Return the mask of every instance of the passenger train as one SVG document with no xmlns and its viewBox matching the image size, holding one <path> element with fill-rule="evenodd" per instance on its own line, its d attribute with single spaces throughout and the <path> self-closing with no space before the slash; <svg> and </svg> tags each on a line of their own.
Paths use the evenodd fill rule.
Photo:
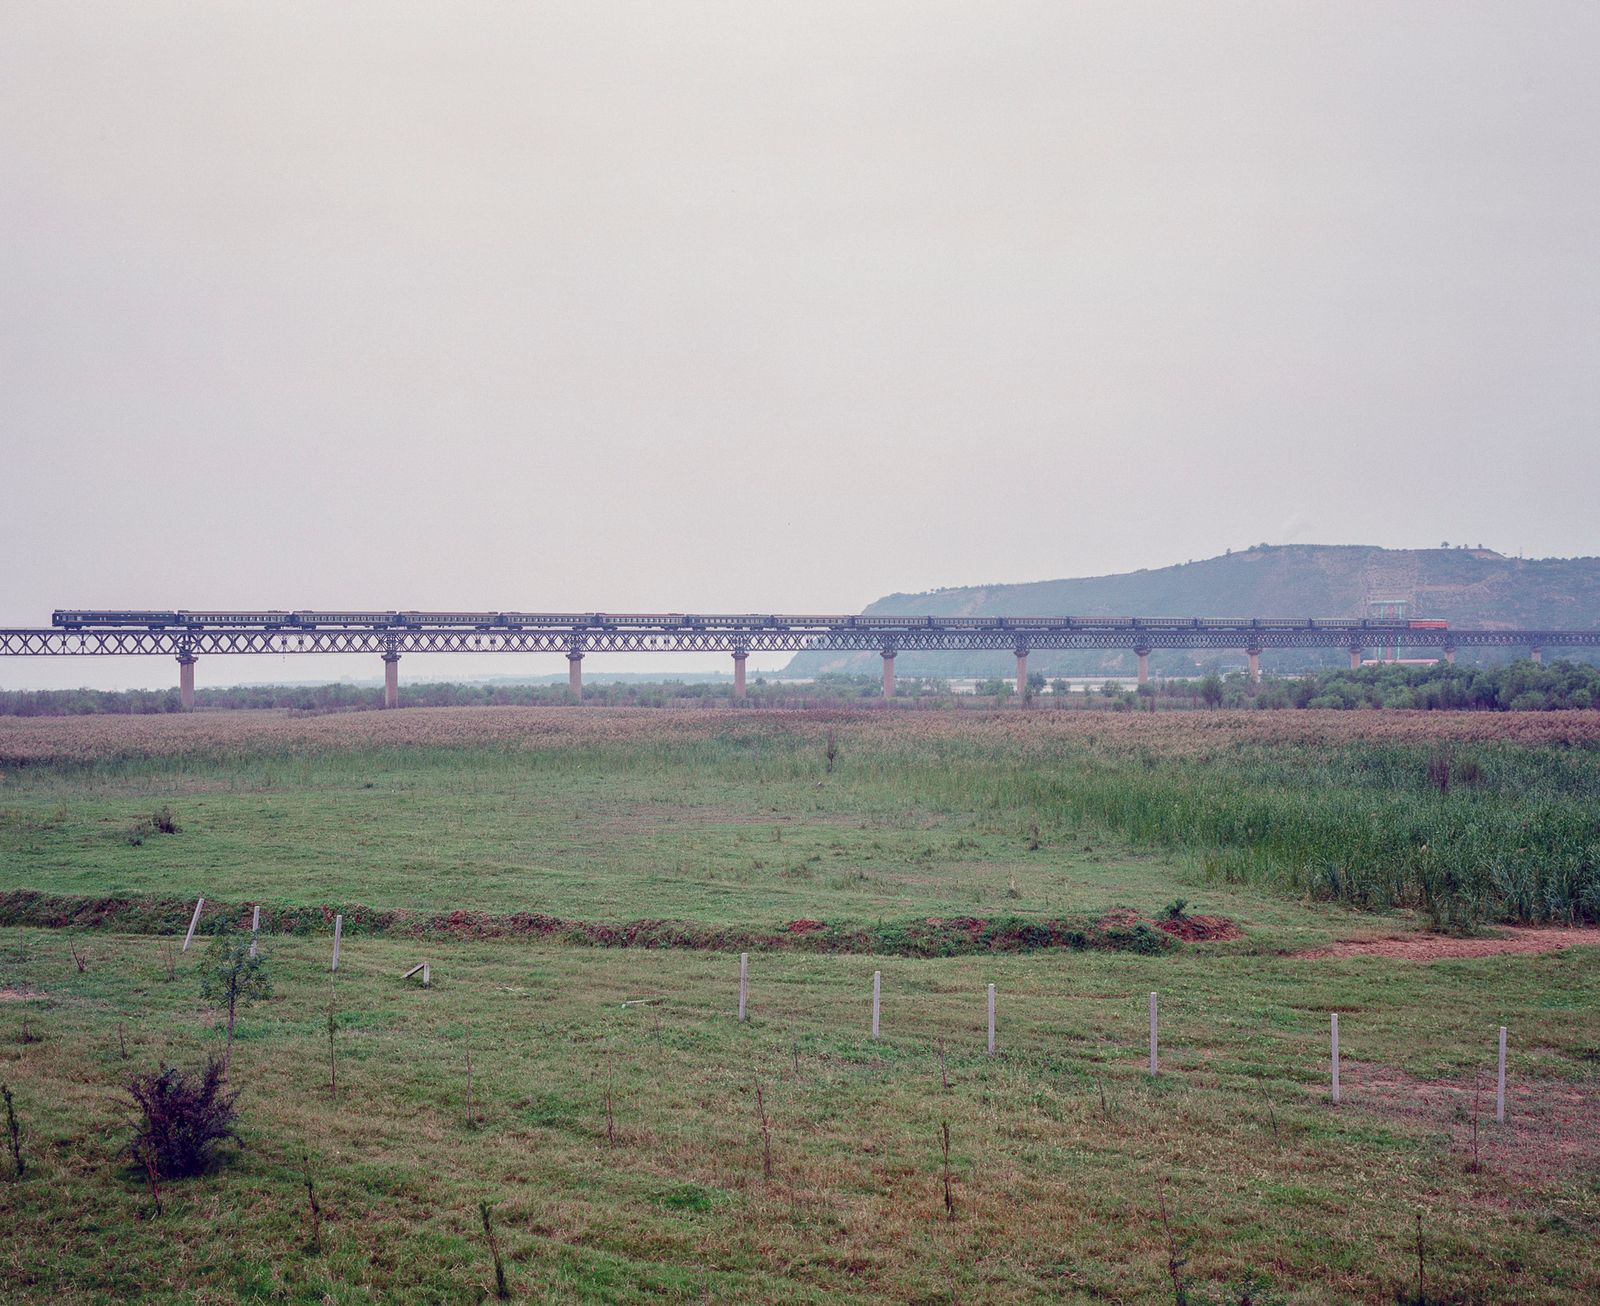
<svg viewBox="0 0 1600 1306">
<path fill-rule="evenodd" d="M 151 630 L 237 627 L 259 630 L 466 628 L 481 631 L 532 629 L 607 630 L 632 629 L 906 630 L 925 629 L 1038 630 L 1170 630 L 1187 629 L 1256 631 L 1324 629 L 1393 631 L 1407 629 L 1448 629 L 1447 621 L 1344 618 L 1216 618 L 1060 616 L 968 616 L 717 614 L 655 613 L 651 614 L 377 611 L 232 611 L 56 610 L 52 624 L 64 629 L 145 627 Z"/>
</svg>

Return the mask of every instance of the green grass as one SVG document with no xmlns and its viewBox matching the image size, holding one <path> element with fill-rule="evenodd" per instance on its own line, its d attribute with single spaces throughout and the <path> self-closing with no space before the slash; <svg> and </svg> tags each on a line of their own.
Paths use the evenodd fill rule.
<svg viewBox="0 0 1600 1306">
<path fill-rule="evenodd" d="M 927 961 L 770 955 L 753 960 L 750 1022 L 735 1021 L 737 957 L 714 953 L 623 954 L 503 942 L 445 945 L 348 938 L 336 987 L 340 1100 L 327 1098 L 328 939 L 270 941 L 276 996 L 242 1013 L 234 1055 L 246 1135 L 236 1159 L 208 1176 L 166 1185 L 167 1214 L 152 1220 L 142 1178 L 117 1160 L 129 1113 L 117 1089 L 135 1067 L 198 1062 L 222 1045 L 220 1021 L 199 1002 L 193 952 L 169 983 L 157 939 L 95 935 L 80 975 L 60 934 L 30 932 L 24 963 L 7 938 L 0 984 L 38 995 L 0 1006 L 0 1074 L 16 1091 L 29 1173 L 0 1187 L 9 1254 L 0 1263 L 5 1297 L 44 1300 L 474 1301 L 493 1275 L 476 1227 L 476 1201 L 491 1200 L 519 1300 L 949 1300 L 1161 1300 L 1165 1260 L 1155 1196 L 1165 1183 L 1193 1285 L 1214 1290 L 1255 1271 L 1293 1302 L 1387 1301 L 1408 1282 L 1414 1212 L 1422 1210 L 1436 1299 L 1567 1303 L 1600 1293 L 1594 1125 L 1600 1045 L 1600 973 L 1594 950 L 1423 966 L 1190 953 L 1170 958 L 1062 954 Z M 1497 1024 L 1512 1028 L 1513 1121 L 1483 1126 L 1484 1173 L 1466 1172 L 1470 1075 L 1490 1068 Z M 1456 1086 L 1458 1107 L 1423 1120 L 1363 1083 L 1367 1066 Z M 298 1166 L 307 1152 L 329 1222 L 323 1253 L 307 1250 Z M 1520 1150 L 1559 1127 L 1589 1131 L 1576 1164 L 1528 1164 Z M 1347 1104 L 1326 1104 L 1327 1011 L 1341 1010 Z M 1144 1074 L 1145 993 L 1162 993 L 1163 1074 Z M 950 1120 L 958 1218 L 943 1221 L 937 1136 Z M 764 1181 L 752 1086 L 759 1080 L 769 1101 L 776 1175 Z M 999 1056 L 984 1056 L 984 984 L 999 988 Z M 866 1037 L 872 970 L 884 972 L 883 1040 Z M 471 1046 L 482 1125 L 466 1126 L 465 1051 Z M 397 977 L 427 954 L 436 986 L 424 992 Z M 945 1038 L 952 1088 L 942 1092 L 932 1047 Z M 603 1093 L 612 1084 L 619 1141 L 607 1143 Z M 1546 1107 L 1576 1093 L 1588 1105 L 1557 1122 Z M 24 1015 L 40 1041 L 18 1042 Z"/>
<path fill-rule="evenodd" d="M 1235 886 L 1428 914 L 1434 922 L 1600 920 L 1600 748 L 1481 742 L 1463 750 L 1420 739 L 1312 744 L 1255 739 L 1164 751 L 1162 736 L 1098 735 L 1082 727 L 1018 738 L 949 731 L 878 735 L 869 722 L 843 729 L 839 771 L 825 775 L 815 730 L 776 728 L 678 736 L 666 720 L 659 733 L 601 745 L 556 737 L 522 746 L 366 748 L 318 753 L 219 752 L 13 769 L 0 782 L 0 857 L 9 885 L 61 893 L 199 895 L 236 900 L 496 911 L 534 910 L 576 919 L 682 918 L 717 924 L 768 925 L 803 916 L 858 922 L 915 915 L 1045 914 L 1096 910 L 1115 900 L 1150 911 L 1166 900 L 1175 867 L 1221 911 L 1262 899 Z M 177 814 L 182 834 L 131 836 L 163 804 Z M 1447 793 L 1435 787 L 1429 768 L 1444 751 L 1456 777 Z"/>
<path fill-rule="evenodd" d="M 1565 1303 L 1600 1295 L 1600 948 L 1422 964 L 1291 955 L 1331 937 L 1406 927 L 1390 904 L 1425 906 L 1413 880 L 1383 868 L 1426 825 L 1451 868 L 1475 839 L 1495 866 L 1594 835 L 1566 818 L 1599 794 L 1588 749 L 1477 744 L 1472 786 L 1429 789 L 1430 740 L 1303 744 L 1232 736 L 1165 750 L 1132 733 L 1010 735 L 846 723 L 838 771 L 823 774 L 816 730 L 804 723 L 688 733 L 672 724 L 618 741 L 286 750 L 261 746 L 18 767 L 0 781 L 0 889 L 435 910 L 542 911 L 585 920 L 680 916 L 710 925 L 765 926 L 796 917 L 865 922 L 950 914 L 1044 916 L 1128 905 L 1152 914 L 1174 898 L 1240 920 L 1247 939 L 1160 954 L 1051 951 L 929 959 L 771 952 L 751 956 L 751 1021 L 736 1022 L 736 954 L 347 934 L 335 990 L 326 933 L 265 939 L 275 996 L 240 1013 L 234 1052 L 245 1142 L 209 1175 L 167 1185 L 163 1216 L 126 1162 L 128 1077 L 166 1061 L 193 1067 L 223 1044 L 223 1023 L 200 999 L 193 951 L 168 981 L 161 937 L 25 929 L 0 936 L 0 1078 L 15 1091 L 29 1171 L 16 1181 L 0 1155 L 0 1300 L 63 1301 L 475 1302 L 494 1284 L 477 1208 L 488 1200 L 519 1301 L 1173 1301 L 1157 1196 L 1165 1190 L 1191 1301 L 1292 1303 L 1389 1302 L 1411 1291 L 1416 1214 L 1422 1213 L 1431 1301 Z M 1499 1128 L 1480 1099 L 1483 1171 L 1469 1172 L 1474 1079 L 1491 1072 L 1497 1026 L 1511 1029 L 1512 1119 Z M 1324 848 L 1356 883 L 1391 883 L 1363 915 L 1302 874 Z M 308 1155 L 328 1222 L 321 1252 L 308 1248 L 300 1161 Z M 1346 1104 L 1327 1104 L 1328 1012 L 1340 1011 Z M 1162 994 L 1163 1072 L 1145 1074 L 1145 996 Z M 956 1220 L 944 1220 L 938 1130 L 950 1122 Z M 764 1179 L 753 1086 L 761 1082 L 772 1124 L 775 1174 Z M 327 1095 L 326 1011 L 337 1009 L 340 1098 Z M 999 1056 L 984 1056 L 984 987 L 999 990 Z M 130 842 L 127 832 L 165 804 L 183 829 Z M 883 1040 L 867 1038 L 872 971 L 883 971 Z M 470 1047 L 482 1124 L 467 1126 L 464 1064 Z M 398 975 L 426 958 L 436 986 L 425 992 Z M 952 1087 L 941 1089 L 934 1048 L 943 1039 Z M 606 1089 L 615 1102 L 616 1142 L 606 1139 Z"/>
<path fill-rule="evenodd" d="M 645 766 L 630 748 L 523 753 L 444 749 L 327 755 L 294 762 L 212 762 L 15 772 L 0 793 L 0 853 L 10 885 L 58 893 L 183 896 L 293 904 L 348 903 L 419 910 L 539 911 L 576 919 L 682 918 L 714 924 L 771 925 L 802 917 L 863 922 L 916 915 L 1044 915 L 1128 904 L 1153 912 L 1173 896 L 1173 866 L 1040 810 L 1049 838 L 1030 851 L 1032 815 L 996 806 L 983 792 L 964 793 L 926 763 L 914 774 L 884 775 L 873 757 L 821 783 L 794 749 L 736 759 L 685 752 Z M 1303 914 L 1219 884 L 1207 890 L 1197 870 L 1188 891 L 1196 910 L 1265 912 L 1269 918 L 1309 923 Z M 182 832 L 131 843 L 128 832 L 160 804 L 171 805 Z"/>
</svg>

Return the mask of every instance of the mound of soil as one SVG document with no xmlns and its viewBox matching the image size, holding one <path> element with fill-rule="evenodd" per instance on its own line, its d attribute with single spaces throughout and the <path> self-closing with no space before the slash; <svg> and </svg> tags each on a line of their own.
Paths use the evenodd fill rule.
<svg viewBox="0 0 1600 1306">
<path fill-rule="evenodd" d="M 1052 949 L 1124 951 L 1156 955 L 1185 942 L 1239 937 L 1239 929 L 1225 918 L 1196 916 L 1157 922 L 1123 907 L 1096 917 L 922 918 L 869 925 L 801 918 L 769 928 L 708 925 L 690 921 L 650 919 L 618 923 L 568 919 L 537 912 L 492 913 L 468 910 L 428 913 L 345 905 L 261 906 L 263 934 L 322 934 L 330 931 L 336 911 L 343 916 L 344 935 L 389 934 L 462 940 L 522 937 L 604 947 L 678 948 L 728 951 L 783 950 L 929 957 Z M 11 890 L 0 892 L 0 926 L 100 928 L 132 933 L 181 934 L 188 928 L 193 901 L 175 899 L 101 898 Z M 207 901 L 196 930 L 207 935 L 248 928 L 253 905 Z"/>
<path fill-rule="evenodd" d="M 1328 946 L 1296 954 L 1305 958 L 1364 956 L 1381 956 L 1408 960 L 1429 961 L 1513 954 L 1541 953 L 1574 946 L 1600 945 L 1600 927 L 1506 927 L 1483 937 L 1462 937 L 1419 933 L 1404 936 L 1340 941 Z"/>
<path fill-rule="evenodd" d="M 1242 931 L 1235 923 L 1223 917 L 1208 915 L 1185 915 L 1176 918 L 1164 917 L 1155 922 L 1157 928 L 1174 937 L 1187 942 L 1203 942 L 1236 939 L 1242 937 Z"/>
</svg>

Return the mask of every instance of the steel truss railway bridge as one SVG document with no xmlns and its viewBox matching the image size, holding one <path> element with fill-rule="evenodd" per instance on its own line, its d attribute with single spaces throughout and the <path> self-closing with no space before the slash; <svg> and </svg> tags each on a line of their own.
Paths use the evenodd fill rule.
<svg viewBox="0 0 1600 1306">
<path fill-rule="evenodd" d="M 895 658 L 900 652 L 1002 650 L 1015 653 L 1018 685 L 1026 686 L 1028 654 L 1033 650 L 1121 649 L 1137 654 L 1139 683 L 1149 680 L 1148 655 L 1157 648 L 1245 650 L 1252 679 L 1259 680 L 1261 654 L 1270 649 L 1344 648 L 1357 668 L 1366 649 L 1435 649 L 1449 663 L 1459 648 L 1495 647 L 1524 649 L 1537 662 L 1546 648 L 1600 647 L 1600 630 L 1450 630 L 1438 622 L 1175 618 L 858 616 L 838 617 L 595 615 L 586 618 L 518 616 L 515 624 L 474 624 L 462 614 L 398 614 L 393 624 L 265 625 L 224 618 L 167 625 L 87 622 L 76 626 L 0 629 L 0 657 L 67 656 L 171 656 L 179 662 L 181 705 L 194 707 L 194 666 L 201 656 L 253 654 L 369 654 L 385 663 L 385 707 L 398 706 L 398 660 L 407 654 L 558 653 L 568 658 L 570 690 L 582 698 L 582 660 L 590 653 L 722 653 L 732 656 L 735 700 L 745 698 L 745 660 L 751 652 L 876 652 L 882 659 L 884 697 L 893 696 Z"/>
</svg>

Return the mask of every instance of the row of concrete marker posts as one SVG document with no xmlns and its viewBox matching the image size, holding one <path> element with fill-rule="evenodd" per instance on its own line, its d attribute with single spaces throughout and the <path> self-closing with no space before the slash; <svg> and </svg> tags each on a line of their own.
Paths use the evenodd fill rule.
<svg viewBox="0 0 1600 1306">
<path fill-rule="evenodd" d="M 342 914 L 335 914 L 330 973 L 338 970 L 342 935 Z M 191 944 L 203 911 L 205 899 L 201 896 L 197 901 L 181 952 L 186 952 Z M 409 979 L 420 974 L 422 987 L 431 987 L 431 975 L 429 963 L 423 961 L 404 973 L 401 979 Z M 259 937 L 261 906 L 255 905 L 252 914 L 250 956 L 256 957 Z"/>
<path fill-rule="evenodd" d="M 1500 1026 L 1498 1036 L 1495 1120 L 1502 1123 L 1505 1118 L 1505 1078 L 1508 1028 Z M 1149 1028 L 1148 1073 L 1153 1076 L 1159 1075 L 1159 1018 L 1158 993 L 1151 991 L 1148 1000 Z M 1341 1101 L 1339 1031 L 1339 1013 L 1331 1013 L 1330 1041 L 1331 1103 L 1337 1106 Z M 748 1018 L 749 956 L 748 952 L 739 954 L 738 1020 L 743 1023 Z M 987 987 L 987 1055 L 994 1056 L 996 1048 L 996 986 L 991 982 Z M 873 1041 L 880 1037 L 881 993 L 881 971 L 873 971 L 870 1030 Z M 342 914 L 335 914 L 330 971 L 337 972 L 342 934 Z M 205 901 L 202 896 L 197 901 L 182 951 L 188 951 L 198 925 Z M 252 915 L 250 955 L 255 956 L 260 922 L 260 908 L 257 904 Z M 424 961 L 408 971 L 401 978 L 408 979 L 419 973 L 426 988 L 431 979 L 428 965 Z"/>
<path fill-rule="evenodd" d="M 1159 1008 L 1157 992 L 1150 992 L 1148 1002 L 1149 1030 L 1148 1074 L 1159 1075 Z M 1330 1043 L 1331 1087 L 1331 1103 L 1337 1106 L 1341 1101 L 1339 1033 L 1339 1013 L 1331 1013 Z M 1505 1094 L 1507 1027 L 1501 1026 L 1498 1033 L 1498 1047 L 1495 1118 L 1498 1123 L 1505 1120 Z M 987 1055 L 994 1056 L 996 1048 L 996 986 L 991 982 L 987 987 Z M 881 989 L 881 971 L 873 971 L 870 1030 L 873 1041 L 880 1037 Z M 738 1019 L 742 1022 L 748 1018 L 748 953 L 740 953 Z"/>
</svg>

